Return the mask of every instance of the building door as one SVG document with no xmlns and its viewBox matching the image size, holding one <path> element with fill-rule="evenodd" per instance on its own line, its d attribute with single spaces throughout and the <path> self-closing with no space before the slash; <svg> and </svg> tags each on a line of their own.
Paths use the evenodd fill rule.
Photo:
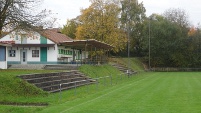
<svg viewBox="0 0 201 113">
<path fill-rule="evenodd" d="M 6 61 L 6 47 L 2 46 L 0 46 L 0 61 Z"/>
<path fill-rule="evenodd" d="M 47 47 L 41 47 L 40 50 L 41 48 L 40 53 L 40 61 L 44 63 L 48 62 L 47 61 Z"/>
<path fill-rule="evenodd" d="M 21 64 L 27 64 L 27 50 L 21 50 L 20 55 Z"/>
</svg>

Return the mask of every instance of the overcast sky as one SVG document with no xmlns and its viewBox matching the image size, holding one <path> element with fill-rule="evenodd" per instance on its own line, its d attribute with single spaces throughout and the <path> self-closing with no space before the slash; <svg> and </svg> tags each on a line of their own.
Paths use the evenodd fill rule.
<svg viewBox="0 0 201 113">
<path fill-rule="evenodd" d="M 146 7 L 146 12 L 147 16 L 151 15 L 152 13 L 156 13 L 161 14 L 166 10 L 170 8 L 177 8 L 184 9 L 189 16 L 189 19 L 192 24 L 196 26 L 197 26 L 197 24 L 201 22 L 201 0 L 160 0 L 139 0 L 139 2 L 143 2 L 145 9 Z M 71 19 L 77 17 L 79 14 L 80 16 L 80 9 L 82 8 L 86 8 L 90 6 L 90 4 L 89 0 L 44 0 L 43 6 L 42 7 L 49 10 L 52 10 L 53 14 L 54 12 L 57 19 L 57 26 L 61 27 L 65 24 L 67 19 Z"/>
</svg>

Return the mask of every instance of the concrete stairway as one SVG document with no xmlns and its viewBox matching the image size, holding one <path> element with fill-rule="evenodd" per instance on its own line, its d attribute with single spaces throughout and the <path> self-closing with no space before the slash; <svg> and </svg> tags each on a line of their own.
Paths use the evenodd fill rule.
<svg viewBox="0 0 201 113">
<path fill-rule="evenodd" d="M 54 70 L 77 70 L 79 68 L 80 64 L 54 64 L 56 65 L 52 64 L 47 64 L 49 65 L 45 64 L 47 65 L 43 64 L 11 64 L 13 65 L 9 65 L 8 68 L 11 69 L 32 69 L 36 70 L 34 69 L 41 70 L 39 69 Z"/>
<path fill-rule="evenodd" d="M 46 65 L 45 64 L 44 69 L 49 70 L 77 70 L 79 68 L 80 64 L 61 64 L 57 65 Z"/>
<path fill-rule="evenodd" d="M 43 69 L 45 65 L 43 64 L 11 64 L 13 65 L 9 65 L 8 68 L 11 69 Z"/>
<path fill-rule="evenodd" d="M 114 63 L 111 64 L 111 65 L 116 68 L 122 72 L 126 74 L 132 75 L 137 73 L 137 72 L 129 68 L 129 72 L 127 67 L 120 64 Z"/>
<path fill-rule="evenodd" d="M 55 73 L 37 74 L 28 75 L 24 75 L 18 76 L 21 78 L 32 84 L 33 84 L 39 88 L 40 88 L 45 91 L 47 91 L 51 93 L 55 92 L 59 92 L 61 90 L 65 90 L 70 89 L 72 88 L 81 86 L 91 84 L 96 82 L 96 81 L 86 76 L 80 72 L 76 70 L 74 71 L 65 72 Z"/>
</svg>

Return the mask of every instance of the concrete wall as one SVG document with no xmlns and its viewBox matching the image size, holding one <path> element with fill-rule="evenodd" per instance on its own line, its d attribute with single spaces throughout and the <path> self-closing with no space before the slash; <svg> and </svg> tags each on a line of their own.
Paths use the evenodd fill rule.
<svg viewBox="0 0 201 113">
<path fill-rule="evenodd" d="M 5 61 L 0 61 L 0 69 L 7 69 L 7 62 Z"/>
<path fill-rule="evenodd" d="M 58 49 L 56 44 L 55 47 L 49 47 L 49 49 L 47 51 L 47 61 L 50 62 L 57 62 L 57 59 Z"/>
</svg>

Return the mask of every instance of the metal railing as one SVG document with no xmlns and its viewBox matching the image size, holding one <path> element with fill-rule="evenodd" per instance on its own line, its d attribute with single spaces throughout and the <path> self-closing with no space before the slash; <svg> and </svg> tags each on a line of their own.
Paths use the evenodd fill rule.
<svg viewBox="0 0 201 113">
<path fill-rule="evenodd" d="M 74 97 L 80 94 L 80 95 L 85 93 L 88 94 L 91 92 L 96 92 L 103 89 L 114 86 L 115 85 L 122 82 L 122 81 L 127 80 L 133 76 L 129 76 L 129 77 L 124 73 L 120 73 L 122 74 L 119 74 L 115 76 L 110 75 L 108 76 L 98 77 L 91 79 L 87 80 L 83 80 L 75 81 L 67 83 L 61 83 L 59 86 L 59 101 L 63 100 L 62 99 L 62 95 L 65 95 L 66 98 L 66 95 L 69 95 L 69 99 L 72 95 Z M 66 86 L 70 85 L 68 86 L 70 87 L 63 87 L 64 85 Z M 71 85 L 73 84 L 73 86 L 70 86 Z M 65 90 L 64 92 L 62 91 Z M 81 83 L 83 84 L 80 84 Z"/>
</svg>

